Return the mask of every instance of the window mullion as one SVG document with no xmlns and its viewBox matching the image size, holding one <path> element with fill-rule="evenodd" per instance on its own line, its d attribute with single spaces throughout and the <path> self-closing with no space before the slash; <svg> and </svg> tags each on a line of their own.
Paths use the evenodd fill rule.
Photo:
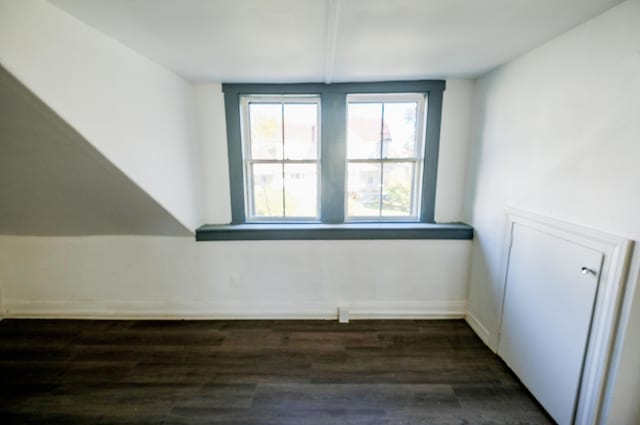
<svg viewBox="0 0 640 425">
<path fill-rule="evenodd" d="M 320 163 L 321 169 L 321 222 L 326 223 L 344 223 L 345 211 L 346 140 L 346 94 L 337 92 L 327 91 L 322 94 L 321 123 L 321 159 Z"/>
</svg>

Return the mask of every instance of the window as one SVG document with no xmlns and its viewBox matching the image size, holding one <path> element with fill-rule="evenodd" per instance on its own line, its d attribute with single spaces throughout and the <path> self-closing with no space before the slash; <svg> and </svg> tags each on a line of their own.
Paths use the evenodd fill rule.
<svg viewBox="0 0 640 425">
<path fill-rule="evenodd" d="M 320 216 L 318 199 L 319 191 L 319 123 L 320 97 L 314 96 L 243 96 L 241 113 L 243 128 L 242 138 L 245 181 L 245 200 L 248 221 L 281 220 L 295 221 L 308 220 L 319 220 Z"/>
<path fill-rule="evenodd" d="M 423 126 L 425 119 L 424 94 L 408 94 L 362 95 L 351 95 L 347 97 L 347 213 L 346 217 L 348 221 L 379 220 L 404 220 L 417 221 L 419 216 L 421 178 L 424 158 L 424 135 Z"/>
<path fill-rule="evenodd" d="M 313 84 L 224 84 L 232 206 L 232 224 L 259 222 L 300 223 L 414 222 L 432 223 L 434 205 L 441 106 L 444 81 L 412 81 L 408 82 Z"/>
</svg>

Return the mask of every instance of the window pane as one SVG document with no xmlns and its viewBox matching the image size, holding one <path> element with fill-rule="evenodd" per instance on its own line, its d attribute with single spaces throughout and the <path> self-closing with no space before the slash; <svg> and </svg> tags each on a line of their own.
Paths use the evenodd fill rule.
<svg viewBox="0 0 640 425">
<path fill-rule="evenodd" d="M 318 109 L 317 104 L 284 104 L 284 141 L 285 159 L 317 159 L 318 155 Z"/>
<path fill-rule="evenodd" d="M 359 159 L 380 158 L 381 128 L 382 130 L 382 103 L 348 103 L 348 117 L 347 154 L 349 159 Z"/>
<path fill-rule="evenodd" d="M 347 215 L 352 217 L 355 216 L 379 216 L 380 212 L 380 195 L 381 173 L 381 165 L 378 161 L 377 163 L 348 163 L 348 188 Z"/>
<path fill-rule="evenodd" d="M 285 211 L 287 217 L 314 217 L 318 216 L 317 205 L 317 189 L 318 185 L 317 168 L 317 164 L 285 164 Z"/>
<path fill-rule="evenodd" d="M 408 216 L 412 215 L 411 209 L 413 193 L 412 188 L 412 184 L 414 173 L 414 163 L 384 163 L 383 168 L 382 216 Z"/>
<path fill-rule="evenodd" d="M 283 217 L 283 195 L 282 164 L 253 164 L 253 189 L 253 202 L 254 216 L 263 217 Z"/>
<path fill-rule="evenodd" d="M 416 134 L 417 102 L 405 102 L 401 103 L 385 103 L 384 107 L 383 146 L 383 157 L 390 158 L 407 158 L 416 157 Z"/>
<path fill-rule="evenodd" d="M 251 158 L 256 159 L 283 159 L 282 134 L 282 104 L 277 104 L 249 103 L 251 143 Z"/>
</svg>

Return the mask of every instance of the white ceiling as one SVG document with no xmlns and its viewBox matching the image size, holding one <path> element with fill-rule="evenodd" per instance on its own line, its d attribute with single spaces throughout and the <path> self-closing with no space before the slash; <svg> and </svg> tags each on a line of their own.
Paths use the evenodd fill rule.
<svg viewBox="0 0 640 425">
<path fill-rule="evenodd" d="M 49 0 L 55 5 L 133 49 L 192 81 L 239 82 L 262 82 L 343 81 L 467 77 L 476 76 L 512 59 L 621 2 L 619 0 L 247 0 Z"/>
<path fill-rule="evenodd" d="M 190 235 L 188 231 L 170 214 L 97 151 L 47 106 L 0 66 L 0 234 L 57 236 L 64 235 L 127 234 L 167 235 Z"/>
</svg>

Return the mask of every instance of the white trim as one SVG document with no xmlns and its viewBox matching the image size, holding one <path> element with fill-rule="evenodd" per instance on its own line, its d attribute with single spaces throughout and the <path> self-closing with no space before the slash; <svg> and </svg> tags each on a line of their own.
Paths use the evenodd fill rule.
<svg viewBox="0 0 640 425">
<path fill-rule="evenodd" d="M 452 300 L 448 301 L 371 301 L 355 302 L 347 304 L 351 320 L 364 319 L 457 319 L 464 318 L 467 304 L 466 300 Z"/>
<path fill-rule="evenodd" d="M 612 352 L 608 378 L 609 384 L 605 390 L 603 406 L 600 413 L 599 423 L 604 424 L 610 423 L 611 405 L 614 395 L 614 391 L 618 377 L 625 341 L 625 337 L 627 334 L 630 318 L 636 291 L 640 290 L 640 247 L 636 242 L 634 245 L 631 264 L 629 268 L 627 283 L 623 297 L 621 310 L 614 345 Z"/>
<path fill-rule="evenodd" d="M 492 349 L 492 351 L 497 352 L 489 344 L 490 339 L 491 335 L 488 330 L 474 314 L 469 311 L 467 311 L 465 318 L 466 322 L 472 329 L 488 347 Z"/>
<path fill-rule="evenodd" d="M 338 303 L 319 302 L 288 304 L 273 304 L 238 302 L 204 303 L 192 302 L 179 303 L 171 302 L 105 301 L 57 301 L 5 300 L 6 317 L 19 318 L 133 319 L 266 319 L 313 319 L 336 320 L 338 316 Z M 339 304 L 348 306 L 351 320 L 364 319 L 442 319 L 463 318 L 465 314 L 466 299 L 459 301 L 367 301 Z"/>
<path fill-rule="evenodd" d="M 602 252 L 604 256 L 586 353 L 574 424 L 579 425 L 596 425 L 601 411 L 606 411 L 603 401 L 608 386 L 612 384 L 609 369 L 616 327 L 626 276 L 632 244 L 630 240 L 599 231 L 513 208 L 507 208 L 504 252 L 498 304 L 499 308 L 498 321 L 496 329 L 501 329 L 504 298 L 506 287 L 510 249 L 514 224 L 522 225 L 577 244 Z M 489 341 L 498 349 L 499 339 L 499 330 Z"/>
</svg>

